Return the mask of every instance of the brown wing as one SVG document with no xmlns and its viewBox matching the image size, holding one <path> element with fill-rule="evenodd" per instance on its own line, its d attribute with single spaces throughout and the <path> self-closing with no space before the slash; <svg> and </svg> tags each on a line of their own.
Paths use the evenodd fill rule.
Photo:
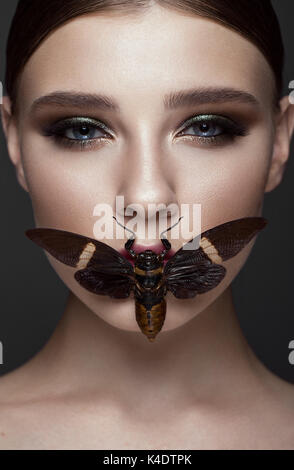
<svg viewBox="0 0 294 470">
<path fill-rule="evenodd" d="M 190 298 L 194 297 L 199 293 L 204 293 L 217 286 L 225 276 L 227 270 L 220 263 L 231 258 L 241 251 L 257 233 L 266 226 L 267 220 L 262 217 L 249 217 L 227 222 L 202 233 L 200 239 L 199 248 L 195 250 L 181 248 L 175 254 L 166 264 L 164 270 L 164 278 L 167 289 L 171 291 L 177 298 Z M 199 237 L 195 237 L 189 243 Z"/>
<path fill-rule="evenodd" d="M 118 252 L 111 247 L 97 240 L 74 233 L 70 232 L 47 228 L 37 228 L 26 231 L 26 236 L 49 253 L 58 260 L 64 264 L 80 269 L 75 274 L 75 279 L 85 288 L 96 294 L 107 295 L 117 298 L 123 298 L 127 297 L 134 286 L 135 275 L 132 264 Z"/>
<path fill-rule="evenodd" d="M 107 295 L 113 298 L 128 298 L 134 285 L 134 283 L 125 275 L 114 274 L 109 272 L 109 273 L 100 269 L 87 268 L 82 270 L 77 271 L 74 276 L 81 286 L 95 294 L 102 295 Z"/>
</svg>

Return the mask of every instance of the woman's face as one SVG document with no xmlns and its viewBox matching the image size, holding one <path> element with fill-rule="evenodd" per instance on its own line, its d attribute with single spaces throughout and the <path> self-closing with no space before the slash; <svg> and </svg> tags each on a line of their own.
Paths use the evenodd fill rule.
<svg viewBox="0 0 294 470">
<path fill-rule="evenodd" d="M 98 218 L 93 216 L 94 207 L 99 203 L 109 204 L 115 213 L 116 196 L 124 195 L 124 205 L 141 204 L 147 210 L 148 204 L 202 204 L 202 231 L 237 218 L 261 215 L 264 193 L 266 189 L 274 142 L 272 105 L 274 81 L 271 70 L 264 57 L 253 44 L 231 30 L 204 18 L 185 15 L 156 6 L 147 13 L 137 17 L 92 14 L 78 17 L 51 33 L 30 58 L 25 67 L 19 87 L 19 146 L 27 189 L 31 197 L 37 226 L 72 231 L 94 238 L 93 227 Z M 50 262 L 68 287 L 96 314 L 113 326 L 131 331 L 139 331 L 135 318 L 133 298 L 119 300 L 93 294 L 82 288 L 73 278 L 74 270 L 49 257 Z M 229 285 L 242 267 L 252 247 L 252 242 L 238 255 L 224 264 L 228 273 L 218 287 L 191 300 L 176 300 L 171 293 L 167 294 L 168 314 L 162 331 L 170 330 L 184 324 L 211 304 Z M 90 105 L 88 98 L 93 94 L 111 97 L 118 109 L 111 109 L 98 100 Z M 168 96 L 180 91 L 195 93 L 183 102 L 178 98 L 172 101 Z M 116 239 L 102 240 L 118 250 L 122 249 L 126 240 Z M 186 240 L 172 240 L 172 248 L 177 251 Z M 139 244 L 149 245 L 155 241 L 145 238 L 137 239 Z M 68 94 L 87 97 L 70 102 Z"/>
</svg>

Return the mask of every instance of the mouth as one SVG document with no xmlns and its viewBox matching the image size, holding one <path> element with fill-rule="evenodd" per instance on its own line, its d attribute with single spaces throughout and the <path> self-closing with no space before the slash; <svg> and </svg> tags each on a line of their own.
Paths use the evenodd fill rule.
<svg viewBox="0 0 294 470">
<path fill-rule="evenodd" d="M 146 250 L 151 250 L 157 254 L 159 254 L 164 250 L 164 246 L 162 244 L 150 245 L 146 245 L 134 244 L 132 248 L 135 252 L 136 253 L 138 254 Z M 126 249 L 122 249 L 118 252 L 134 265 L 134 260 L 131 256 Z M 175 254 L 174 250 L 170 249 L 166 254 L 163 261 L 165 265 L 168 260 Z"/>
</svg>

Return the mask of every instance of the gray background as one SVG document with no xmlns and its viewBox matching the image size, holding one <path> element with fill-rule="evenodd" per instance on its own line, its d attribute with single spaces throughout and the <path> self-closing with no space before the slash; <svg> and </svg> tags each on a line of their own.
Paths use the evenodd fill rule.
<svg viewBox="0 0 294 470">
<path fill-rule="evenodd" d="M 49 339 L 62 315 L 68 291 L 49 264 L 43 252 L 37 249 L 24 235 L 24 230 L 34 227 L 30 198 L 18 185 L 13 166 L 9 159 L 3 133 L 1 127 L 0 132 L 0 152 L 1 256 L 0 279 L 0 340 L 3 345 L 3 363 L 0 367 L 0 376 L 20 366 L 38 352 Z M 292 144 L 291 155 L 283 182 L 280 187 L 265 196 L 264 216 L 270 220 L 267 228 L 257 240 L 249 259 L 233 283 L 233 290 L 240 323 L 247 340 L 260 360 L 274 373 L 294 384 L 294 366 L 289 363 L 289 342 L 294 339 L 294 303 L 292 291 L 294 255 L 292 242 L 294 205 L 293 191 L 294 169 Z M 286 62 L 284 80 L 285 94 L 289 94 L 288 83 L 294 79 L 294 35 L 292 23 L 294 16 L 294 0 L 273 0 L 273 4 L 279 17 L 286 49 Z M 0 80 L 4 83 L 5 63 L 5 50 L 8 31 L 17 2 L 16 0 L 1 1 L 0 12 Z"/>
</svg>

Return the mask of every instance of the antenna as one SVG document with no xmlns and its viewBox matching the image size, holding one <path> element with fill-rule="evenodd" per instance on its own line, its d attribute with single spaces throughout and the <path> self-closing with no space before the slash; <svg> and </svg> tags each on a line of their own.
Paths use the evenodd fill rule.
<svg viewBox="0 0 294 470">
<path fill-rule="evenodd" d="M 119 225 L 125 229 L 126 230 L 132 233 L 133 234 L 133 238 L 131 239 L 135 239 L 136 237 L 136 236 L 135 232 L 134 232 L 126 227 L 124 226 L 119 222 L 118 221 L 114 215 L 113 217 Z"/>
<path fill-rule="evenodd" d="M 162 234 L 170 230 L 176 225 L 180 222 L 179 221 L 185 216 L 181 216 L 178 221 L 179 222 L 177 222 L 170 227 L 166 230 L 162 232 L 161 231 L 160 238 L 165 238 L 167 237 L 162 237 Z"/>
</svg>

